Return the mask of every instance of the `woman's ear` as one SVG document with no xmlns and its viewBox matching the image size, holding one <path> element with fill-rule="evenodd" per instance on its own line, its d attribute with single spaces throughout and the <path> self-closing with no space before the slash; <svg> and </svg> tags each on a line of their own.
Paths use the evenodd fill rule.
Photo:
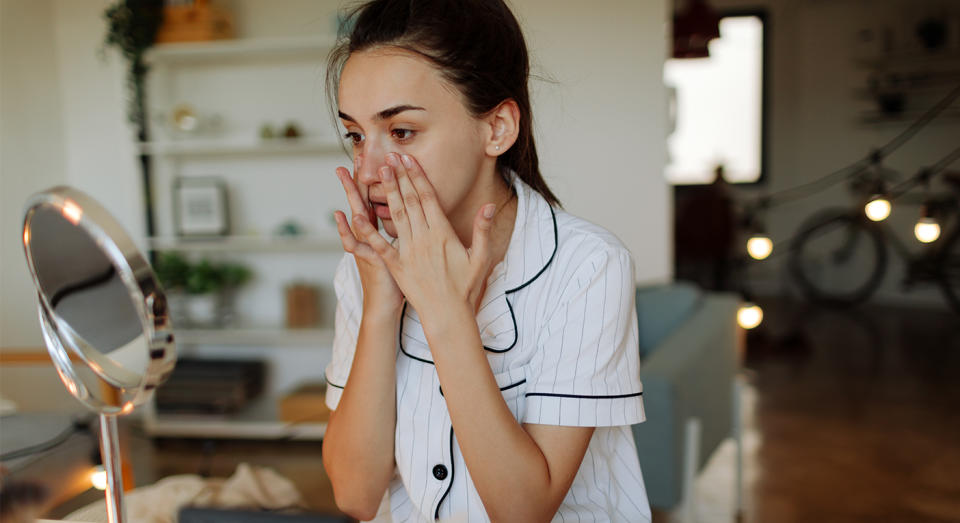
<svg viewBox="0 0 960 523">
<path fill-rule="evenodd" d="M 520 112 L 517 104 L 512 98 L 504 101 L 491 111 L 485 119 L 489 130 L 487 138 L 486 151 L 487 155 L 496 157 L 506 152 L 515 142 L 519 134 L 520 118 Z"/>
</svg>

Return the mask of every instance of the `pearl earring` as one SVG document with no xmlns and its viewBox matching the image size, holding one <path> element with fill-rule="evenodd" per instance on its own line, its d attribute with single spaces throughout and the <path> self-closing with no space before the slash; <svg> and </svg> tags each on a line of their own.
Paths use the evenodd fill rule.
<svg viewBox="0 0 960 523">
<path fill-rule="evenodd" d="M 500 146 L 498 145 L 494 147 L 496 148 L 495 149 L 498 151 L 500 150 Z"/>
</svg>

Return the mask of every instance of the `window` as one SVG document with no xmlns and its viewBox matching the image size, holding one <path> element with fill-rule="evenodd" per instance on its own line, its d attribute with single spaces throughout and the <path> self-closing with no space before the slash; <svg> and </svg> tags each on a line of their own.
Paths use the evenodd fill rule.
<svg viewBox="0 0 960 523">
<path fill-rule="evenodd" d="M 765 65 L 766 37 L 764 12 L 728 14 L 720 19 L 720 37 L 709 43 L 710 57 L 693 59 L 667 59 L 664 69 L 664 80 L 671 94 L 670 112 L 673 132 L 668 139 L 668 162 L 665 174 L 669 183 L 676 185 L 708 184 L 714 181 L 718 165 L 723 167 L 725 181 L 732 183 L 755 183 L 763 180 L 765 160 L 765 88 L 767 71 Z"/>
</svg>

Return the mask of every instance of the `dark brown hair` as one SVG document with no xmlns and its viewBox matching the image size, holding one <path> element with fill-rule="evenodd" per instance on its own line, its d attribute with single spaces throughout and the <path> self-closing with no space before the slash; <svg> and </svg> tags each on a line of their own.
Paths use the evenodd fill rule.
<svg viewBox="0 0 960 523">
<path fill-rule="evenodd" d="M 540 173 L 533 133 L 531 106 L 528 85 L 530 67 L 527 48 L 519 23 L 503 0 L 371 0 L 349 11 L 343 21 L 337 45 L 329 56 L 326 83 L 333 114 L 337 114 L 337 94 L 342 67 L 352 53 L 382 47 L 395 47 L 418 54 L 434 65 L 445 79 L 459 91 L 468 110 L 476 117 L 486 115 L 504 101 L 512 99 L 518 104 L 520 114 L 519 133 L 516 143 L 498 158 L 497 164 L 501 173 L 509 168 L 553 205 L 560 205 Z"/>
</svg>

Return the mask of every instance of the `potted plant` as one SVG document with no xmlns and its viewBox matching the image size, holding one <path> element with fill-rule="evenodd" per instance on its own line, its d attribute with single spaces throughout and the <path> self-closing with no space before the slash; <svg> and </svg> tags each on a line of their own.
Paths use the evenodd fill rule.
<svg viewBox="0 0 960 523">
<path fill-rule="evenodd" d="M 148 69 L 143 59 L 145 53 L 154 44 L 157 32 L 163 21 L 163 12 L 164 0 L 118 0 L 106 8 L 104 16 L 109 26 L 104 41 L 105 45 L 118 47 L 128 64 L 127 80 L 128 94 L 128 119 L 137 126 L 141 141 L 146 139 L 146 122 L 144 81 Z"/>
<path fill-rule="evenodd" d="M 234 299 L 236 289 L 247 283 L 252 277 L 252 271 L 243 265 L 230 263 L 216 264 L 204 259 L 195 264 L 189 263 L 180 253 L 172 252 L 161 253 L 155 266 L 158 277 L 170 296 L 171 310 L 174 315 L 174 323 L 182 325 L 209 326 L 221 327 L 230 324 L 234 318 Z"/>
</svg>

